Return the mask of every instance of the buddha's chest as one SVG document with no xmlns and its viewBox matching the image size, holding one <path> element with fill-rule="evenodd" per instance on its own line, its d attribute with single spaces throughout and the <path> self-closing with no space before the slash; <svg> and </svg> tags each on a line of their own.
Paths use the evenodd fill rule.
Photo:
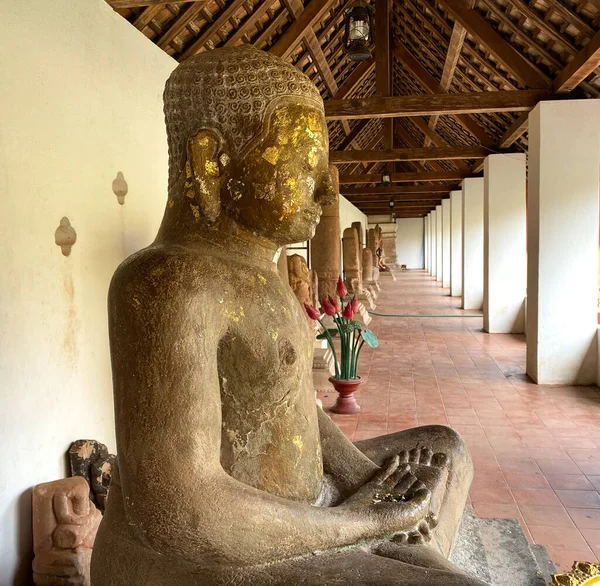
<svg viewBox="0 0 600 586">
<path fill-rule="evenodd" d="M 221 340 L 218 350 L 219 377 L 222 407 L 222 436 L 221 459 L 223 466 L 232 476 L 246 483 L 279 495 L 300 500 L 313 500 L 318 494 L 322 472 L 322 466 L 314 392 L 312 384 L 312 347 L 314 337 L 300 306 L 288 287 L 267 287 L 258 295 L 237 298 L 226 310 L 232 323 L 226 336 Z"/>
</svg>

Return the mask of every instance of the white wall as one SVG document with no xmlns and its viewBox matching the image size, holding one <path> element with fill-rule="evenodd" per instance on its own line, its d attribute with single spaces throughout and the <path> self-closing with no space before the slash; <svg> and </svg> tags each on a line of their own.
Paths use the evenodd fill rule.
<svg viewBox="0 0 600 586">
<path fill-rule="evenodd" d="M 107 330 L 106 299 L 109 281 L 117 265 L 132 252 L 152 242 L 166 202 L 167 152 L 161 98 L 164 82 L 176 63 L 100 0 L 77 2 L 70 0 L 3 2 L 0 26 L 0 53 L 5 57 L 0 68 L 0 188 L 2 223 L 0 355 L 0 586 L 29 584 L 31 543 L 30 488 L 35 484 L 66 476 L 65 453 L 73 439 L 98 439 L 115 451 L 111 374 Z M 78 235 L 70 256 L 65 258 L 53 239 L 61 217 L 68 216 Z M 119 205 L 110 184 L 120 170 L 130 186 L 124 207 Z"/>
<path fill-rule="evenodd" d="M 424 227 L 423 218 L 399 218 L 395 221 L 397 225 L 396 246 L 398 265 L 406 264 L 408 269 L 423 269 L 423 247 Z"/>
<path fill-rule="evenodd" d="M 361 222 L 363 226 L 363 233 L 362 238 L 363 246 L 366 246 L 366 232 L 369 222 L 368 217 L 344 197 L 340 195 L 339 208 L 340 224 L 341 234 L 343 234 L 344 229 L 351 227 L 353 222 Z"/>
</svg>

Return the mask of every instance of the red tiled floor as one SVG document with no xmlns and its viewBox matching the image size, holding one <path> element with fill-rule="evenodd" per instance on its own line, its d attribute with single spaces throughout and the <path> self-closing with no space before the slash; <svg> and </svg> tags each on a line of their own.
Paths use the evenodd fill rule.
<svg viewBox="0 0 600 586">
<path fill-rule="evenodd" d="M 359 371 L 365 380 L 356 397 L 363 410 L 355 416 L 332 416 L 342 431 L 354 441 L 428 424 L 450 424 L 463 436 L 471 451 L 475 468 L 475 476 L 470 495 L 472 504 L 479 515 L 486 517 L 511 517 L 519 519 L 529 539 L 546 546 L 560 570 L 570 568 L 574 559 L 594 561 L 600 557 L 600 395 L 598 387 L 538 386 L 525 376 L 525 340 L 521 335 L 492 335 L 482 332 L 482 317 L 399 318 L 374 316 L 370 327 L 379 337 L 381 346 L 377 350 L 363 349 Z M 410 271 L 397 274 L 397 281 L 383 280 L 376 311 L 389 313 L 461 315 L 479 313 L 459 310 L 459 303 L 422 271 Z M 334 390 L 319 394 L 327 410 L 335 400 Z"/>
</svg>

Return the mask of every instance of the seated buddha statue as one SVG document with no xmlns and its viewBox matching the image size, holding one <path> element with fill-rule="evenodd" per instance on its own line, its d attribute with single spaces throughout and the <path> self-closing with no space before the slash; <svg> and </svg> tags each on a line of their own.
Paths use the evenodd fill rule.
<svg viewBox="0 0 600 586">
<path fill-rule="evenodd" d="M 317 89 L 301 72 L 275 56 L 246 46 L 203 52 L 178 65 L 167 82 L 164 97 L 169 150 L 169 184 L 165 215 L 154 243 L 123 261 L 111 280 L 108 305 L 118 453 L 108 505 L 95 542 L 92 563 L 93 586 L 286 586 L 299 584 L 475 586 L 482 583 L 463 574 L 448 561 L 472 476 L 472 463 L 464 443 L 453 430 L 439 426 L 423 427 L 352 444 L 315 402 L 311 375 L 313 334 L 289 284 L 282 281 L 273 260 L 280 246 L 312 238 L 323 206 L 336 201 L 328 163 L 328 136 L 323 103 Z"/>
</svg>

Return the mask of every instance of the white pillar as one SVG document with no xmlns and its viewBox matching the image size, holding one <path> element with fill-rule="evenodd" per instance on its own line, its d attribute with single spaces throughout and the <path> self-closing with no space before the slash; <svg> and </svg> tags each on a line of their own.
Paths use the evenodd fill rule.
<svg viewBox="0 0 600 586">
<path fill-rule="evenodd" d="M 450 244 L 451 233 L 450 218 L 450 202 L 449 198 L 442 201 L 442 262 L 443 266 L 442 275 L 442 285 L 445 289 L 450 287 L 450 261 L 451 257 Z"/>
<path fill-rule="evenodd" d="M 450 269 L 451 273 L 450 280 L 451 296 L 461 296 L 462 292 L 462 190 L 451 191 L 450 198 L 451 205 L 450 220 L 451 229 L 450 246 L 450 253 L 451 257 L 450 264 Z"/>
<path fill-rule="evenodd" d="M 429 260 L 428 239 L 429 217 L 428 215 L 424 217 L 423 247 L 424 249 L 424 267 L 427 272 L 429 269 Z"/>
<path fill-rule="evenodd" d="M 443 276 L 443 247 L 442 240 L 443 236 L 442 231 L 442 206 L 439 204 L 436 208 L 436 252 L 437 264 L 436 281 L 441 283 Z"/>
<path fill-rule="evenodd" d="M 437 227 L 437 211 L 432 209 L 431 216 L 430 236 L 431 256 L 431 276 L 435 278 L 437 275 L 437 244 L 436 240 L 437 232 L 436 225 Z"/>
<path fill-rule="evenodd" d="M 600 136 L 600 99 L 540 102 L 529 116 L 529 165 L 527 311 L 527 373 L 539 384 L 589 384 L 595 382 L 597 358 L 596 334 L 597 330 Z"/>
<path fill-rule="evenodd" d="M 463 182 L 463 205 L 462 210 L 463 222 L 462 227 L 463 231 L 462 294 L 462 309 L 481 309 L 483 304 L 483 206 L 484 178 L 466 178 Z"/>
<path fill-rule="evenodd" d="M 483 318 L 484 330 L 490 333 L 523 333 L 525 325 L 524 320 L 524 300 L 526 293 L 526 154 L 494 154 L 487 157 L 484 164 L 484 279 Z"/>
</svg>

